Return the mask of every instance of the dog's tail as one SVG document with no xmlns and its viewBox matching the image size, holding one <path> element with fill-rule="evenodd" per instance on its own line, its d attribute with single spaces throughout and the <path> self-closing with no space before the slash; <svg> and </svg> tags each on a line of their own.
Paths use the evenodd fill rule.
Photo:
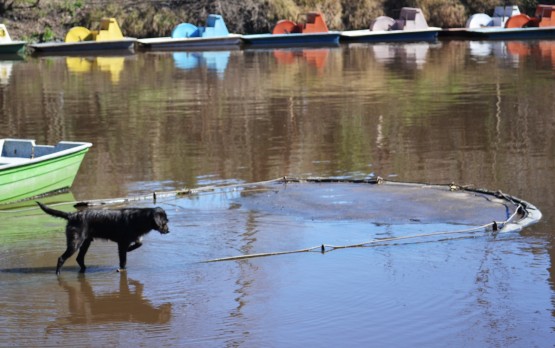
<svg viewBox="0 0 555 348">
<path fill-rule="evenodd" d="M 36 203 L 37 203 L 42 210 L 46 213 L 50 215 L 68 220 L 69 216 L 69 213 L 62 211 L 57 210 L 50 208 L 43 204 L 37 201 Z"/>
</svg>

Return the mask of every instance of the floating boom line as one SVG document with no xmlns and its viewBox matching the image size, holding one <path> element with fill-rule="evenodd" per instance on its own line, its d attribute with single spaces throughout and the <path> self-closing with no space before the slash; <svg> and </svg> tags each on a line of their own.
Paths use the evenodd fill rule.
<svg viewBox="0 0 555 348">
<path fill-rule="evenodd" d="M 307 248 L 287 251 L 272 252 L 249 254 L 218 258 L 211 259 L 203 261 L 202 263 L 208 263 L 228 261 L 235 261 L 254 258 L 264 257 L 307 252 L 318 252 L 325 253 L 340 249 L 367 247 L 375 246 L 384 243 L 396 242 L 398 241 L 423 238 L 436 236 L 460 234 L 467 233 L 475 233 L 483 231 L 491 231 L 495 236 L 519 214 L 521 213 L 518 208 L 508 219 L 502 222 L 493 221 L 490 223 L 472 228 L 452 231 L 442 231 L 418 234 L 414 235 L 384 238 L 374 239 L 361 243 L 342 245 L 337 245 L 323 244 Z M 509 229 L 502 232 L 509 232 Z"/>
</svg>

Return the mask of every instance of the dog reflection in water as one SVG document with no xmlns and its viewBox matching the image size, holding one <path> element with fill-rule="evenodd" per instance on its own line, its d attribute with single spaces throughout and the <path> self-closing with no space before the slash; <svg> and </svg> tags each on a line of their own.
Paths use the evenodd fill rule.
<svg viewBox="0 0 555 348">
<path fill-rule="evenodd" d="M 161 324 L 168 323 L 171 318 L 171 311 L 172 307 L 171 303 L 164 303 L 159 306 L 155 306 L 143 297 L 143 284 L 137 281 L 128 278 L 126 272 L 120 272 L 119 291 L 97 294 L 85 276 L 82 275 L 78 277 L 77 286 L 74 281 L 70 283 L 59 277 L 59 284 L 67 293 L 69 297 L 69 314 L 67 318 L 61 320 L 58 324 L 92 324 L 116 322 L 127 322 L 153 324 Z M 49 328 L 54 330 L 54 325 Z"/>
</svg>

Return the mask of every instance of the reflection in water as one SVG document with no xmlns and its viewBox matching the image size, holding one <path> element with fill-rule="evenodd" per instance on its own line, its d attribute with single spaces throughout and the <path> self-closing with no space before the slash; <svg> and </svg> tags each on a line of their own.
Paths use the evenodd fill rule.
<svg viewBox="0 0 555 348">
<path fill-rule="evenodd" d="M 23 60 L 22 56 L 18 54 L 0 54 L 0 86 L 8 85 L 9 81 L 11 75 L 14 62 Z"/>
<path fill-rule="evenodd" d="M 497 57 L 503 57 L 507 55 L 507 49 L 505 41 L 468 41 L 468 43 L 471 57 L 487 57 L 493 54 Z"/>
<path fill-rule="evenodd" d="M 540 51 L 543 58 L 550 61 L 552 66 L 555 67 L 555 41 L 540 41 L 538 45 L 538 47 Z"/>
<path fill-rule="evenodd" d="M 204 67 L 210 71 L 215 71 L 222 78 L 227 67 L 230 55 L 230 51 L 192 51 L 190 52 L 186 51 L 184 52 L 174 52 L 172 55 L 176 67 L 180 69 L 187 70 L 195 69 Z"/>
<path fill-rule="evenodd" d="M 493 56 L 497 58 L 500 58 L 510 66 L 518 66 L 519 61 L 519 57 L 512 52 L 507 42 L 503 41 L 468 41 L 469 51 L 471 57 L 475 60 L 480 63 L 489 63 L 489 58 Z"/>
<path fill-rule="evenodd" d="M 13 63 L 12 62 L 0 61 L 0 85 L 8 85 L 12 70 Z"/>
<path fill-rule="evenodd" d="M 468 41 L 469 49 L 471 57 L 475 58 L 478 62 L 487 62 L 489 57 L 501 58 L 510 63 L 511 66 L 515 67 L 519 65 L 519 62 L 524 61 L 528 58 L 537 59 L 548 62 L 553 67 L 555 67 L 555 41 L 546 40 L 536 41 Z"/>
<path fill-rule="evenodd" d="M 119 290 L 107 293 L 96 292 L 84 275 L 80 275 L 76 285 L 60 278 L 58 283 L 68 296 L 69 313 L 67 317 L 58 320 L 56 324 L 51 325 L 51 329 L 62 324 L 86 324 L 120 322 L 132 322 L 150 324 L 162 324 L 170 321 L 172 307 L 171 303 L 165 303 L 158 306 L 152 305 L 143 295 L 143 284 L 136 280 L 128 279 L 127 272 L 120 272 Z"/>
<path fill-rule="evenodd" d="M 372 49 L 376 61 L 386 64 L 395 61 L 400 61 L 405 66 L 413 66 L 418 69 L 422 69 L 426 61 L 431 43 L 421 42 L 420 43 L 400 44 L 378 44 L 372 45 Z"/>
<path fill-rule="evenodd" d="M 69 71 L 79 74 L 82 73 L 89 73 L 96 69 L 96 70 L 109 73 L 113 84 L 118 84 L 120 80 L 120 76 L 124 68 L 125 57 L 83 57 L 75 56 L 73 57 L 66 57 L 66 64 Z"/>
<path fill-rule="evenodd" d="M 524 41 L 511 41 L 507 42 L 507 47 L 510 54 L 524 58 L 532 59 L 537 62 L 541 62 L 549 64 L 551 67 L 555 67 L 555 41 L 547 40 L 543 40 L 541 41 L 534 41 L 530 42 Z"/>
<path fill-rule="evenodd" d="M 307 49 L 275 49 L 273 52 L 274 57 L 279 64 L 293 64 L 299 59 L 305 60 L 308 64 L 314 66 L 318 69 L 321 69 L 325 66 L 330 50 L 329 48 L 315 48 L 311 49 L 305 48 Z"/>
</svg>

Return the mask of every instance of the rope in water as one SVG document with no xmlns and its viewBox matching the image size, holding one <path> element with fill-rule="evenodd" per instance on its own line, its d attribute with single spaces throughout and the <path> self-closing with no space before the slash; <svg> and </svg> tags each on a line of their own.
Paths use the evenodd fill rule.
<svg viewBox="0 0 555 348">
<path fill-rule="evenodd" d="M 260 253 L 234 256 L 211 259 L 203 261 L 202 263 L 206 263 L 241 260 L 246 259 L 281 255 L 298 253 L 311 252 L 317 250 L 323 253 L 339 249 L 355 248 L 360 247 L 367 247 L 381 243 L 393 242 L 402 240 L 422 238 L 435 236 L 468 233 L 474 233 L 491 229 L 491 231 L 495 233 L 506 224 L 516 217 L 519 209 L 517 209 L 508 219 L 502 222 L 493 222 L 472 228 L 453 231 L 443 231 L 420 234 L 408 236 L 392 237 L 388 238 L 376 239 L 356 244 L 340 245 L 341 246 L 325 244 L 302 249 L 287 251 Z"/>
<path fill-rule="evenodd" d="M 141 201 L 151 200 L 155 203 L 165 198 L 172 198 L 203 193 L 208 193 L 220 189 L 231 189 L 248 186 L 260 185 L 283 181 L 286 178 L 278 178 L 270 180 L 251 183 L 234 184 L 222 186 L 208 186 L 191 189 L 185 188 L 180 190 L 164 191 L 157 191 L 147 194 L 126 197 L 73 201 L 68 201 L 49 204 L 47 206 L 52 206 L 72 205 L 75 207 L 91 207 L 108 205 L 123 204 Z M 7 213 L 19 213 L 38 209 L 37 205 L 19 209 L 0 209 L 0 214 Z M 0 204 L 0 208 L 8 207 L 11 203 L 6 203 L 4 204 Z M 253 191 L 262 190 L 264 189 L 253 189 L 247 191 Z M 19 203 L 30 201 L 29 199 L 24 201 L 14 202 Z M 41 197 L 34 198 L 39 200 Z"/>
<path fill-rule="evenodd" d="M 447 184 L 411 183 L 403 183 L 394 181 L 386 180 L 378 176 L 370 178 L 360 179 L 324 178 L 319 177 L 299 178 L 285 176 L 269 180 L 250 183 L 242 183 L 218 186 L 210 186 L 195 188 L 194 189 L 186 188 L 180 190 L 160 191 L 153 191 L 152 193 L 134 196 L 114 198 L 73 201 L 69 201 L 49 204 L 50 206 L 65 205 L 73 205 L 76 207 L 87 207 L 100 206 L 114 204 L 124 204 L 137 201 L 151 200 L 155 203 L 162 198 L 171 198 L 208 192 L 212 191 L 259 185 L 280 182 L 285 184 L 290 183 L 312 182 L 317 183 L 340 183 L 338 182 L 351 183 L 382 184 L 386 182 L 390 184 L 422 185 L 437 186 L 448 186 L 451 191 L 466 191 L 491 195 L 505 200 L 515 205 L 520 204 L 520 202 L 515 202 L 511 196 L 505 194 L 500 191 L 495 192 L 483 189 L 473 188 L 469 186 L 460 186 L 453 183 Z M 37 207 L 33 207 L 18 209 L 9 209 L 10 205 L 16 203 L 23 203 L 31 200 L 30 199 L 12 203 L 4 203 L 0 204 L 0 213 L 7 213 L 22 212 L 35 209 Z M 37 197 L 34 199 L 39 199 L 43 197 Z M 2 210 L 6 207 L 8 209 Z"/>
</svg>

